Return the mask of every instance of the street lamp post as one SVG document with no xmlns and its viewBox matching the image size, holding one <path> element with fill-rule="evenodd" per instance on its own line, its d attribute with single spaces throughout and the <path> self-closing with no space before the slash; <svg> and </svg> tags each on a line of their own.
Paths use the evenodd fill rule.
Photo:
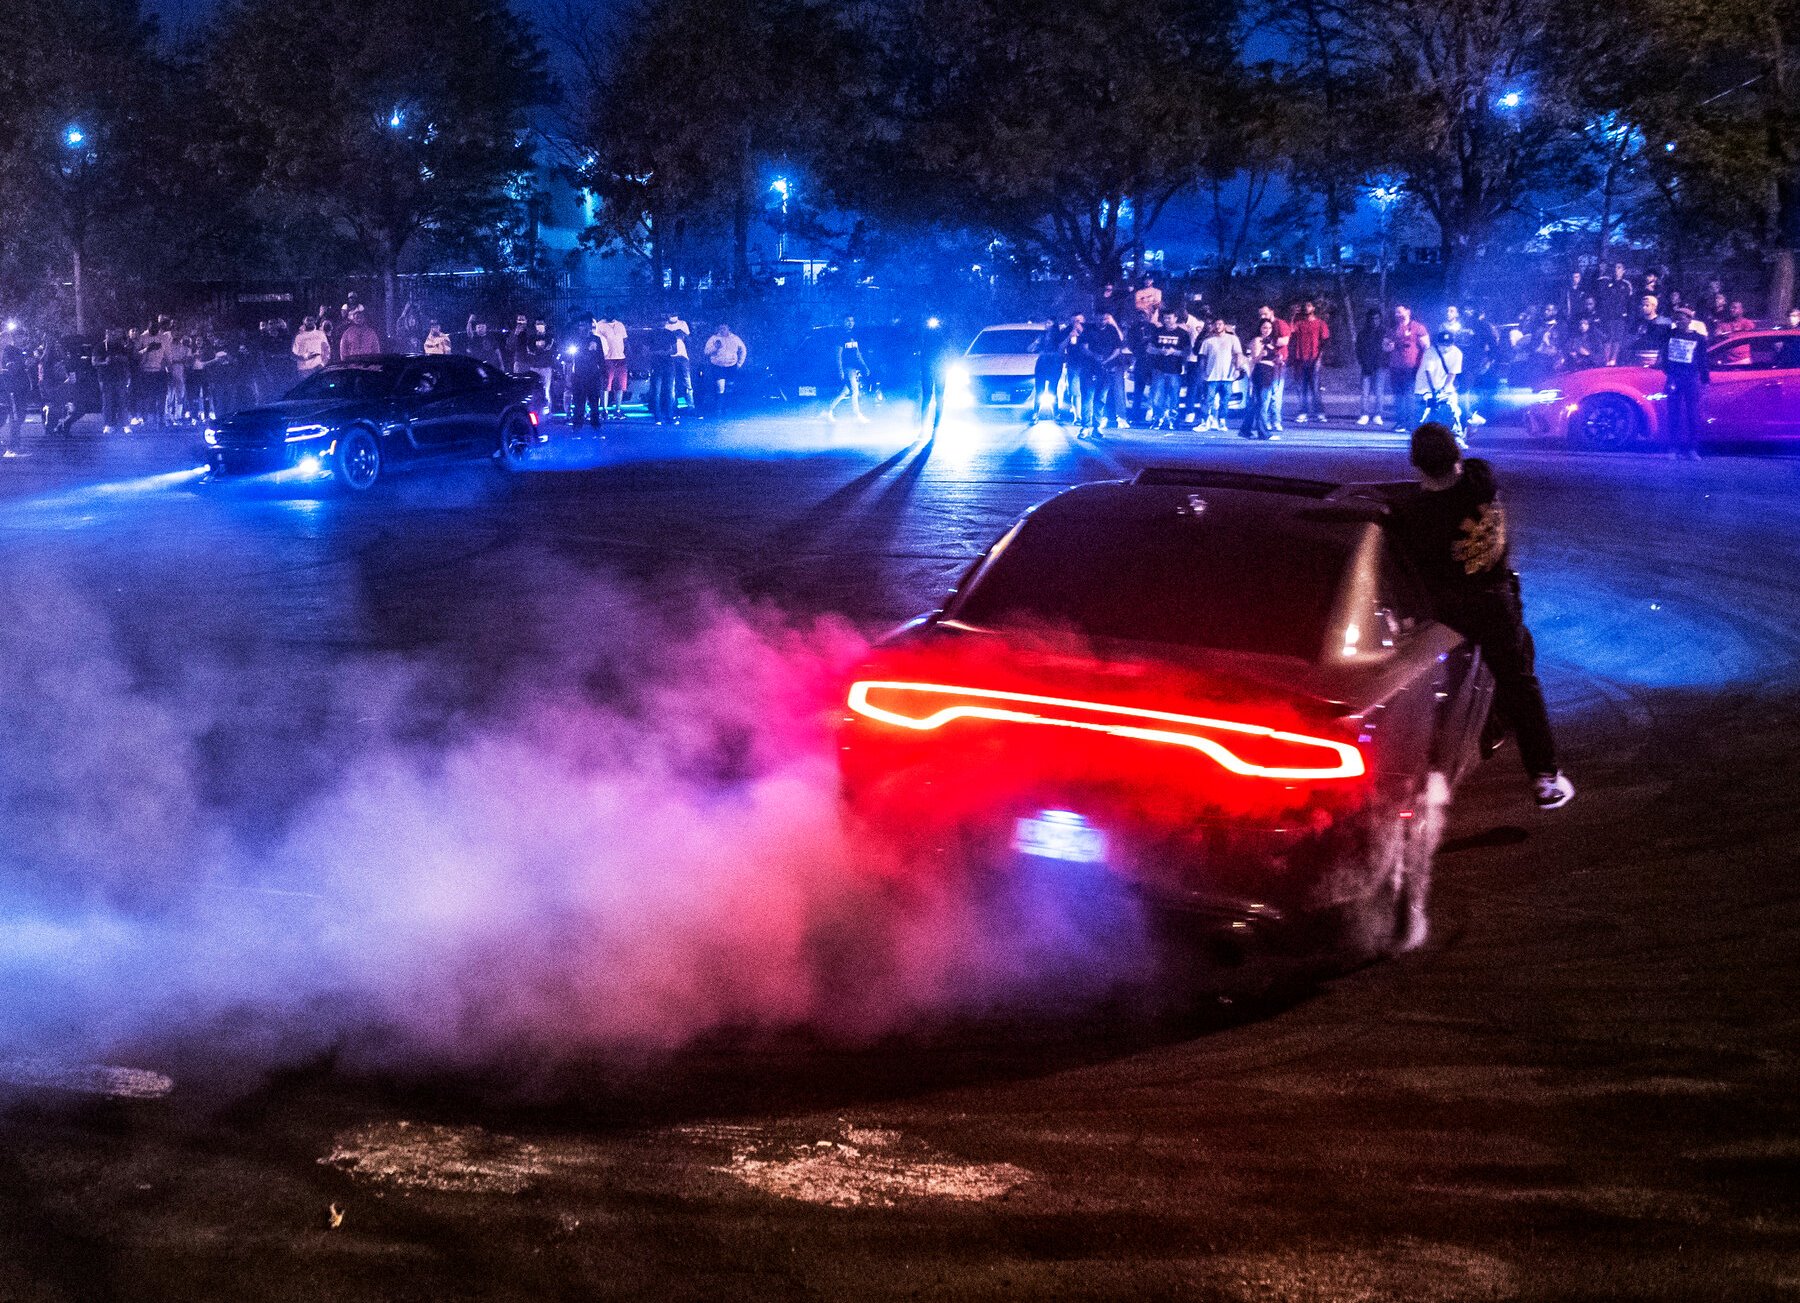
<svg viewBox="0 0 1800 1303">
<path fill-rule="evenodd" d="M 770 189 L 778 195 L 780 200 L 781 225 L 778 234 L 778 262 L 786 259 L 786 244 L 788 233 L 788 203 L 790 195 L 790 184 L 787 178 L 777 176 L 771 184 Z"/>
<path fill-rule="evenodd" d="M 1368 194 L 1380 212 L 1381 247 L 1379 265 L 1379 296 L 1384 316 L 1387 310 L 1387 285 L 1392 223 L 1392 210 L 1402 197 L 1400 187 L 1392 182 L 1372 187 Z"/>
<path fill-rule="evenodd" d="M 69 161 L 63 169 L 70 181 L 72 190 L 70 210 L 71 264 L 75 330 L 78 335 L 85 335 L 85 311 L 83 275 L 83 255 L 87 222 L 86 201 L 86 171 L 91 155 L 87 132 L 76 123 L 64 128 L 62 142 L 69 155 Z"/>
</svg>

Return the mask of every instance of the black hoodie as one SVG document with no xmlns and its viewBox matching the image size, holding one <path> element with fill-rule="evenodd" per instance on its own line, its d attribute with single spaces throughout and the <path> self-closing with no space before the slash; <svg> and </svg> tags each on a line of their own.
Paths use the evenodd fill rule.
<svg viewBox="0 0 1800 1303">
<path fill-rule="evenodd" d="M 1433 597 L 1443 598 L 1469 594 L 1508 582 L 1511 570 L 1506 520 L 1490 464 L 1482 459 L 1467 459 L 1459 479 L 1446 490 L 1424 490 L 1398 504 L 1391 513 L 1388 531 L 1411 560 Z"/>
</svg>

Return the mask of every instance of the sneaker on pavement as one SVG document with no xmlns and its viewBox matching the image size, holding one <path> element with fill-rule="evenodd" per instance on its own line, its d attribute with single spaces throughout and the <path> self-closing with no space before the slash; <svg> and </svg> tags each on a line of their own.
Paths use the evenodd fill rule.
<svg viewBox="0 0 1800 1303">
<path fill-rule="evenodd" d="M 1471 412 L 1468 418 L 1468 423 L 1473 426 L 1479 426 L 1487 424 L 1486 419 L 1479 412 Z"/>
<path fill-rule="evenodd" d="M 1294 418 L 1297 425 L 1303 425 L 1308 423 L 1308 416 L 1304 413 L 1298 413 Z"/>
<path fill-rule="evenodd" d="M 1536 802 L 1540 809 L 1553 810 L 1562 808 L 1573 798 L 1574 790 L 1572 783 L 1561 771 L 1555 773 L 1537 775 L 1533 781 Z"/>
<path fill-rule="evenodd" d="M 1373 424 L 1377 427 L 1385 427 L 1385 419 L 1381 416 L 1378 415 L 1373 418 Z"/>
<path fill-rule="evenodd" d="M 1356 421 L 1356 425 L 1360 427 L 1367 427 L 1370 423 L 1370 417 L 1365 414 L 1359 416 Z"/>
</svg>

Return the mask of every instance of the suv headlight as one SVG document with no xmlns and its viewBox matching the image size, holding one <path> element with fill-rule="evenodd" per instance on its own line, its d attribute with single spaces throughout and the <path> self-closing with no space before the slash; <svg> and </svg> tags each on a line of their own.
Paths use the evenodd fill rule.
<svg viewBox="0 0 1800 1303">
<path fill-rule="evenodd" d="M 322 437 L 329 433 L 329 427 L 319 424 L 304 424 L 287 427 L 285 434 L 285 441 L 290 443 L 318 438 Z"/>
</svg>

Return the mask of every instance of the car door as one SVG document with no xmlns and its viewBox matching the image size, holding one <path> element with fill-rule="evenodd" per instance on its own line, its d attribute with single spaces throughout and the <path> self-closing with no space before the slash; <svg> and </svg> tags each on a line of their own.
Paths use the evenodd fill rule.
<svg viewBox="0 0 1800 1303">
<path fill-rule="evenodd" d="M 1749 334 L 1717 342 L 1709 348 L 1710 380 L 1703 393 L 1703 421 L 1708 437 L 1720 441 L 1800 438 L 1800 337 L 1778 334 Z"/>
<path fill-rule="evenodd" d="M 483 363 L 475 363 L 473 376 L 466 398 L 467 413 L 469 418 L 468 442 L 478 447 L 497 447 L 502 414 L 512 401 L 509 397 L 509 377 L 499 369 Z"/>
<path fill-rule="evenodd" d="M 451 364 L 459 359 L 448 357 L 431 357 L 412 363 L 401 378 L 397 391 L 412 446 L 421 454 L 432 455 L 457 446 L 463 438 L 462 423 L 465 419 Z"/>
</svg>

